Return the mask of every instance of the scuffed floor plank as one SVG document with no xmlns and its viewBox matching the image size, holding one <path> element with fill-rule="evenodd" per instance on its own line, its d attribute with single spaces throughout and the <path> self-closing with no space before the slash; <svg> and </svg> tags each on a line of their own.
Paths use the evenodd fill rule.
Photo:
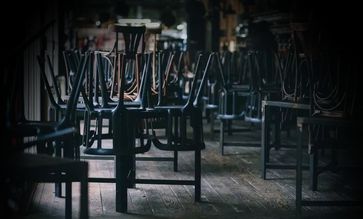
<svg viewBox="0 0 363 219">
<path fill-rule="evenodd" d="M 217 134 L 213 140 L 206 133 L 206 149 L 202 151 L 202 184 L 201 193 L 202 201 L 198 203 L 194 202 L 194 187 L 183 185 L 157 185 L 137 184 L 135 189 L 128 189 L 129 212 L 125 214 L 115 212 L 115 185 L 111 183 L 89 183 L 89 200 L 90 218 L 130 218 L 134 219 L 155 218 L 226 218 L 273 219 L 277 218 L 286 219 L 295 218 L 295 170 L 267 170 L 268 181 L 260 178 L 260 148 L 234 147 L 226 148 L 227 155 L 221 156 Z M 167 179 L 194 179 L 194 152 L 179 152 L 179 172 L 174 172 L 172 162 L 138 161 L 136 165 L 136 173 L 139 178 Z M 36 211 L 31 211 L 26 218 L 64 218 L 64 198 L 54 198 L 53 184 L 39 184 L 34 200 L 33 205 Z M 304 197 L 316 199 L 321 198 L 335 199 L 346 198 L 345 190 L 350 191 L 348 187 L 341 186 L 343 180 L 330 173 L 323 174 L 319 179 L 319 187 L 322 191 L 315 192 L 309 191 L 308 180 L 308 173 L 304 171 Z M 343 218 L 362 218 L 363 212 L 361 208 L 313 207 L 305 207 L 303 212 L 304 218 L 338 219 Z M 102 160 L 89 160 L 90 168 L 89 176 L 114 177 L 114 162 Z M 230 136 L 225 135 L 233 141 L 260 141 L 260 129 L 247 126 L 252 130 L 234 134 Z M 293 162 L 294 150 L 277 150 L 271 149 L 271 162 Z M 79 198 L 79 184 L 74 182 L 73 191 L 73 217 L 78 218 Z M 141 156 L 170 156 L 170 152 L 160 151 L 152 146 L 150 151 Z M 343 187 L 336 192 L 329 192 L 333 187 Z M 110 147 L 113 142 L 105 140 L 105 146 Z M 241 122 L 240 127 L 247 127 Z"/>
</svg>

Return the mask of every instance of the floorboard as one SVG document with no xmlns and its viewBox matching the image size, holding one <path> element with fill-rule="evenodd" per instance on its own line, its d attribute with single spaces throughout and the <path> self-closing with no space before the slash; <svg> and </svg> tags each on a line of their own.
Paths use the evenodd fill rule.
<svg viewBox="0 0 363 219">
<path fill-rule="evenodd" d="M 267 170 L 267 181 L 260 178 L 260 148 L 244 147 L 226 147 L 226 156 L 221 156 L 217 132 L 212 139 L 209 133 L 205 133 L 206 149 L 202 151 L 202 200 L 199 204 L 194 202 L 194 187 L 190 186 L 137 184 L 135 189 L 129 189 L 129 212 L 125 214 L 115 212 L 115 185 L 106 183 L 89 183 L 89 190 L 90 218 L 150 218 L 253 218 L 295 218 L 295 170 Z M 138 161 L 136 170 L 138 178 L 153 178 L 194 179 L 194 153 L 188 152 L 179 152 L 179 172 L 173 172 L 172 162 Z M 32 208 L 26 218 L 64 218 L 64 198 L 54 198 L 53 184 L 39 184 L 33 200 Z M 325 198 L 331 200 L 339 200 L 355 194 L 349 186 L 344 186 L 345 178 L 329 172 L 322 174 L 319 178 L 319 191 L 315 192 L 309 191 L 308 178 L 308 172 L 304 172 L 304 197 L 314 199 Z M 303 207 L 303 218 L 360 218 L 363 214 L 362 207 Z M 113 160 L 89 160 L 90 167 L 89 176 L 114 177 Z M 239 123 L 239 127 L 251 129 L 240 133 L 235 133 L 231 136 L 225 135 L 231 140 L 260 142 L 260 128 Z M 271 149 L 271 161 L 277 163 L 294 162 L 294 149 L 283 149 L 277 150 Z M 78 217 L 79 193 L 79 183 L 73 183 L 73 215 Z M 169 152 L 160 151 L 152 147 L 150 151 L 140 156 L 171 156 Z M 112 141 L 103 141 L 107 148 L 112 145 Z M 294 138 L 295 134 L 291 133 L 290 140 Z M 205 131 L 210 131 L 207 125 Z"/>
</svg>

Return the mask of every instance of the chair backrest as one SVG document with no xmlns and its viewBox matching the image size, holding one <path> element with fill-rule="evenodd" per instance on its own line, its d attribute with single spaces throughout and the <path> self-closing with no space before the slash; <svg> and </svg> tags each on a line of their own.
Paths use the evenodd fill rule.
<svg viewBox="0 0 363 219">
<path fill-rule="evenodd" d="M 157 100 L 157 104 L 155 105 L 159 106 L 163 104 L 168 104 L 170 103 L 166 103 L 167 99 L 168 96 L 172 95 L 173 90 L 173 88 L 175 93 L 175 87 L 179 87 L 179 70 L 180 58 L 182 56 L 171 51 L 159 51 L 157 57 L 157 93 L 158 98 Z M 174 73 L 173 77 L 172 79 L 172 73 Z M 176 66 L 176 69 L 172 68 Z M 177 70 L 174 72 L 172 70 Z M 178 60 L 175 58 L 179 58 Z M 170 95 L 169 93 L 170 90 Z"/>
<path fill-rule="evenodd" d="M 67 104 L 65 116 L 63 120 L 64 123 L 71 124 L 73 120 L 74 122 L 75 116 L 75 112 L 82 87 L 84 78 L 89 57 L 89 54 L 84 54 L 86 55 L 81 56 L 78 67 L 77 71 L 74 78 L 71 93 L 68 101 Z M 45 61 L 43 57 L 37 56 L 39 67 L 40 65 L 41 76 L 47 91 L 49 99 L 51 103 L 56 109 L 60 109 L 59 102 L 57 102 L 54 98 L 49 81 L 48 81 L 45 70 L 43 67 L 45 63 Z M 49 68 L 52 69 L 49 62 L 50 62 L 49 57 L 48 60 L 48 64 Z M 51 70 L 50 70 L 52 75 L 52 70 Z M 51 78 L 55 79 L 54 77 Z M 55 83 L 54 80 L 53 83 Z"/>
<path fill-rule="evenodd" d="M 144 35 L 146 29 L 144 25 L 138 26 L 131 26 L 119 25 L 115 24 L 114 30 L 116 33 L 115 51 L 116 55 L 116 60 L 115 70 L 120 72 L 119 79 L 120 77 L 119 92 L 119 105 L 122 106 L 124 101 L 124 97 L 126 85 L 126 73 L 125 75 L 126 68 L 127 61 L 136 59 L 136 55 L 138 51 L 139 45 L 142 39 L 142 51 L 144 51 L 145 44 L 144 41 Z M 118 48 L 118 37 L 119 33 L 122 33 L 125 47 L 122 57 L 119 53 Z"/>
<path fill-rule="evenodd" d="M 146 29 L 145 25 L 137 26 L 136 26 L 115 25 L 115 29 L 114 29 L 117 35 L 117 39 L 118 39 L 118 33 L 122 33 L 123 35 L 125 50 L 126 59 L 135 59 L 139 46 L 140 41 L 142 40 L 144 41 L 144 36 Z M 142 52 L 144 49 L 144 42 L 142 44 Z M 118 43 L 116 40 L 116 46 Z M 117 49 L 119 47 L 116 47 L 116 51 Z"/>
<path fill-rule="evenodd" d="M 359 61 L 355 60 L 349 56 L 349 54 L 340 53 L 337 51 L 330 51 L 328 52 L 323 52 L 318 56 L 314 57 L 314 61 L 312 62 L 313 68 L 313 72 L 312 83 L 313 87 L 312 94 L 312 105 L 313 113 L 322 116 L 337 117 L 352 118 L 357 116 L 361 113 L 358 111 L 360 98 L 359 97 L 359 81 L 358 77 L 360 73 L 359 68 Z"/>
<path fill-rule="evenodd" d="M 143 65 L 143 71 L 141 77 L 140 87 L 136 98 L 135 101 L 140 101 L 140 106 L 141 108 L 145 108 L 147 105 L 147 99 L 148 91 L 150 91 L 151 87 L 151 63 L 152 55 L 151 53 L 147 53 L 146 55 L 145 53 L 145 62 Z"/>
<path fill-rule="evenodd" d="M 195 91 L 197 88 L 197 79 L 198 73 L 200 70 L 201 66 L 201 60 L 203 56 L 204 55 L 200 54 L 197 57 L 197 59 L 194 71 L 194 79 L 193 77 L 191 88 L 189 92 L 189 96 L 186 103 L 187 106 L 192 106 L 192 104 L 194 100 Z"/>
<path fill-rule="evenodd" d="M 59 87 L 55 76 L 53 64 L 52 63 L 49 54 L 48 55 L 47 53 L 46 58 L 48 65 L 48 67 L 54 88 L 57 99 L 57 101 L 59 104 L 63 104 L 66 103 L 62 100 L 61 93 L 61 89 Z"/>
<path fill-rule="evenodd" d="M 81 55 L 79 51 L 75 50 L 67 50 L 63 51 L 63 56 L 66 69 L 66 75 L 67 88 L 66 90 L 68 95 L 70 93 L 72 88 L 73 80 L 77 71 L 77 67 L 79 63 Z"/>
<path fill-rule="evenodd" d="M 281 80 L 276 80 L 281 87 L 281 91 L 282 99 L 286 101 L 304 103 L 310 103 L 311 91 L 311 60 L 310 55 L 304 52 L 301 47 L 299 42 L 298 37 L 295 36 L 295 32 L 293 32 L 288 40 L 292 42 L 288 44 L 288 45 L 284 50 L 275 52 L 274 57 L 270 57 L 269 60 L 273 61 L 275 68 L 273 68 Z"/>
<path fill-rule="evenodd" d="M 80 60 L 75 77 L 73 83 L 71 93 L 67 103 L 67 106 L 65 116 L 62 123 L 71 124 L 74 122 L 76 118 L 75 113 L 78 101 L 81 91 L 84 80 L 86 70 L 88 62 L 89 62 L 89 55 L 90 54 L 86 53 L 85 54 L 81 56 Z"/>
<path fill-rule="evenodd" d="M 106 77 L 105 77 L 108 73 L 108 71 L 112 71 L 113 67 L 113 66 L 109 58 L 100 52 L 95 52 L 96 59 L 97 61 L 97 65 L 98 79 L 101 90 L 102 103 L 102 107 L 108 107 L 109 103 L 111 100 L 108 93 L 107 88 Z M 95 95 L 97 96 L 97 92 Z"/>
<path fill-rule="evenodd" d="M 202 92 L 207 80 L 207 76 L 209 72 L 209 67 L 211 66 L 211 62 L 212 62 L 215 56 L 215 53 L 210 53 L 208 56 L 208 58 L 204 67 L 203 73 L 198 89 L 195 97 L 193 101 L 193 105 L 196 107 L 201 107 L 201 102 Z"/>
<path fill-rule="evenodd" d="M 49 82 L 44 68 L 45 64 L 45 59 L 38 55 L 37 58 L 38 63 L 40 67 L 40 70 L 41 78 L 45 86 L 50 102 L 52 106 L 56 109 L 60 109 L 59 102 L 56 101 L 53 95 L 52 88 L 51 90 L 50 82 Z"/>
</svg>

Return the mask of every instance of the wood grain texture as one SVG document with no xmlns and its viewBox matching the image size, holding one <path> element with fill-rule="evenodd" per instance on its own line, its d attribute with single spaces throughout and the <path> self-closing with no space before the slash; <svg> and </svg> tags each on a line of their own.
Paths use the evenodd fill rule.
<svg viewBox="0 0 363 219">
<path fill-rule="evenodd" d="M 230 147 L 226 148 L 226 156 L 221 156 L 217 135 L 213 140 L 206 132 L 206 149 L 202 151 L 202 200 L 199 204 L 194 202 L 194 186 L 162 185 L 155 185 L 137 184 L 135 189 L 129 189 L 129 212 L 125 214 L 115 212 L 115 185 L 104 183 L 89 183 L 90 218 L 210 218 L 250 218 L 254 219 L 261 218 L 295 218 L 295 170 L 276 170 L 268 169 L 267 174 L 267 180 L 263 180 L 260 176 L 260 148 Z M 138 178 L 150 178 L 193 179 L 194 169 L 194 154 L 190 152 L 180 152 L 179 157 L 179 171 L 174 173 L 172 162 L 137 161 L 136 173 Z M 308 178 L 308 172 L 304 172 L 304 197 L 314 199 L 324 198 L 337 200 L 349 197 L 352 193 L 349 187 L 343 186 L 344 180 L 336 174 L 328 172 L 323 174 L 319 177 L 319 191 L 315 192 L 309 191 Z M 33 207 L 40 210 L 30 212 L 27 218 L 36 218 L 61 217 L 64 213 L 64 199 L 54 197 L 52 184 L 39 184 L 34 198 Z M 305 218 L 361 218 L 363 211 L 360 207 L 304 207 L 303 214 Z M 114 173 L 113 161 L 97 160 L 89 160 L 90 166 L 89 176 L 113 177 Z M 234 134 L 226 137 L 238 141 L 251 141 L 260 139 L 260 131 L 258 127 L 252 127 L 241 122 L 236 124 L 243 128 L 248 128 L 252 130 Z M 271 149 L 271 161 L 279 163 L 294 161 L 294 149 L 283 149 L 279 150 Z M 78 213 L 79 184 L 74 183 L 73 206 L 74 215 Z M 149 152 L 139 156 L 171 156 L 171 153 L 152 148 Z M 290 133 L 290 141 L 294 142 L 294 133 Z M 112 144 L 109 140 L 104 144 Z"/>
</svg>

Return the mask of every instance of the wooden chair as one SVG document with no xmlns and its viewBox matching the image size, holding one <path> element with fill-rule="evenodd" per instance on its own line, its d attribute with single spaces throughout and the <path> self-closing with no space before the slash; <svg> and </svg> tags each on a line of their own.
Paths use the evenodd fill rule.
<svg viewBox="0 0 363 219">
<path fill-rule="evenodd" d="M 21 185 L 27 182 L 46 183 L 55 182 L 59 183 L 66 182 L 65 208 L 65 218 L 72 218 L 72 182 L 80 182 L 80 205 L 79 218 L 88 218 L 88 164 L 89 163 L 66 158 L 55 157 L 45 154 L 36 154 L 24 153 L 23 150 L 29 147 L 41 144 L 45 142 L 62 141 L 68 138 L 72 138 L 76 132 L 76 128 L 66 128 L 49 133 L 38 135 L 36 140 L 24 143 L 20 145 L 7 145 L 13 149 L 4 160 L 2 158 L 0 167 L 2 173 L 3 173 L 1 181 L 6 180 L 7 184 L 2 186 Z M 10 136 L 17 138 L 30 137 L 31 132 L 36 133 L 36 130 L 29 132 L 29 128 L 25 133 L 23 129 L 19 130 L 13 130 L 10 131 Z M 6 197 L 8 202 L 12 197 Z M 20 133 L 24 136 L 19 136 Z"/>
<path fill-rule="evenodd" d="M 88 218 L 88 201 L 87 182 L 88 168 L 87 163 L 73 160 L 80 142 L 80 138 L 79 129 L 75 128 L 76 124 L 75 110 L 80 92 L 81 80 L 84 75 L 85 66 L 87 62 L 87 56 L 81 58 L 81 64 L 76 75 L 71 94 L 66 107 L 64 116 L 59 122 L 27 121 L 29 120 L 12 121 L 8 120 L 5 124 L 5 133 L 4 142 L 7 146 L 4 152 L 7 155 L 1 157 L 1 167 L 4 174 L 2 178 L 2 182 L 9 180 L 15 184 L 27 181 L 36 182 L 56 182 L 56 195 L 61 196 L 60 183 L 66 182 L 66 209 L 65 218 L 72 218 L 72 208 L 71 203 L 72 191 L 71 182 L 77 181 L 81 181 L 81 205 L 80 218 Z M 13 99 L 16 99 L 18 94 L 15 79 L 10 94 L 4 102 L 8 110 L 5 113 L 6 118 L 13 117 L 13 114 L 17 114 L 19 109 Z M 23 153 L 24 149 L 36 145 L 37 152 L 51 154 L 55 153 L 58 157 L 40 154 L 27 154 Z M 23 137 L 36 137 L 36 140 L 25 142 Z"/>
<path fill-rule="evenodd" d="M 332 49 L 328 51 L 321 51 L 311 59 L 313 68 L 312 81 L 313 86 L 312 93 L 312 113 L 310 116 L 297 118 L 297 129 L 298 133 L 297 138 L 296 185 L 296 205 L 297 215 L 301 216 L 303 206 L 363 206 L 360 173 L 363 168 L 361 155 L 362 151 L 360 142 L 361 136 L 360 128 L 362 123 L 362 96 L 359 92 L 359 76 L 361 72 L 360 60 L 350 56 L 351 54 Z M 345 194 L 344 199 L 338 200 L 324 199 L 326 200 L 310 200 L 305 198 L 303 194 L 303 157 L 306 153 L 309 157 L 309 164 L 310 186 L 311 190 L 318 191 L 318 179 L 321 174 L 331 171 L 338 175 L 342 174 L 344 178 L 341 194 Z M 349 187 L 348 191 L 343 188 Z M 307 144 L 307 148 L 303 147 Z"/>
<path fill-rule="evenodd" d="M 201 97 L 203 87 L 206 81 L 206 77 L 211 60 L 214 56 L 214 52 L 208 56 L 204 70 L 201 69 L 199 60 L 197 63 L 196 72 L 188 100 L 186 104 L 181 106 L 159 106 L 154 108 L 134 109 L 126 108 L 123 103 L 121 97 L 119 104 L 113 114 L 113 145 L 116 155 L 116 210 L 122 212 L 127 212 L 127 188 L 135 183 L 150 184 L 192 185 L 195 187 L 195 201 L 200 201 L 201 193 L 201 150 L 205 148 L 203 136 Z M 145 152 L 150 149 L 150 139 L 156 147 L 161 150 L 176 151 L 195 151 L 195 176 L 194 180 L 149 179 L 139 179 L 135 177 L 135 169 L 134 158 L 136 154 Z M 137 125 L 141 119 L 154 119 L 156 118 L 167 118 L 167 143 L 161 143 L 155 135 L 147 136 L 148 143 L 140 147 L 135 147 L 135 141 L 137 134 Z M 190 138 L 187 134 L 188 123 L 193 128 L 193 134 Z M 198 88 L 196 82 L 200 72 L 203 72 Z M 175 126 L 176 121 L 180 121 L 178 127 Z M 119 89 L 122 97 L 123 90 Z M 199 58 L 200 61 L 202 55 Z"/>
</svg>

